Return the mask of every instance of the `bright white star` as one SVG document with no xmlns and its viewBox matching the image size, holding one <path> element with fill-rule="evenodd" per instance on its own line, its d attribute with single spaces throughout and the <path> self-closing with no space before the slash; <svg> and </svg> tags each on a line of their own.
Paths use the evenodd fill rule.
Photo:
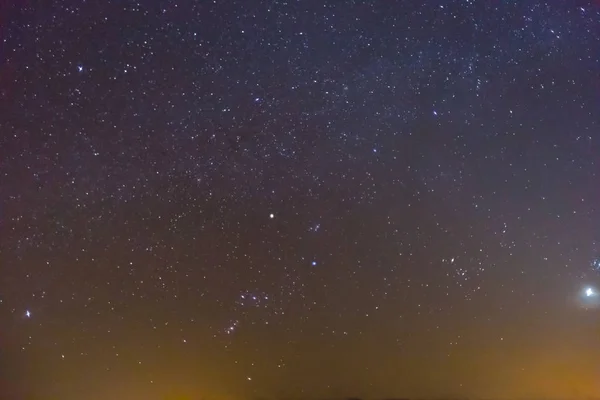
<svg viewBox="0 0 600 400">
<path fill-rule="evenodd" d="M 28 319 L 29 318 L 31 317 L 31 314 L 29 310 L 26 310 L 25 315 Z"/>
<path fill-rule="evenodd" d="M 585 295 L 588 297 L 594 296 L 595 294 L 594 290 L 591 288 L 587 288 L 585 291 Z"/>
</svg>

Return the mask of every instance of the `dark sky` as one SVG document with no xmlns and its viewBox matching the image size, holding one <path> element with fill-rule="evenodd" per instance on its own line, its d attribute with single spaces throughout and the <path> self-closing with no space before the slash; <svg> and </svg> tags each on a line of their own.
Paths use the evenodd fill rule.
<svg viewBox="0 0 600 400">
<path fill-rule="evenodd" d="M 575 1 L 438 0 L 434 1 L 185 1 L 18 1 L 0 3 L 0 387 L 5 399 L 189 399 L 222 400 L 356 396 L 600 396 L 600 296 L 600 124 L 600 4 Z"/>
</svg>

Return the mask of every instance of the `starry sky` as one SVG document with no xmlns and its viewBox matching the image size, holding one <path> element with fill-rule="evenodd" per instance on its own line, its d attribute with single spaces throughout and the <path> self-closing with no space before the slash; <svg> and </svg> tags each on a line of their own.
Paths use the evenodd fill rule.
<svg viewBox="0 0 600 400">
<path fill-rule="evenodd" d="M 373 398 L 388 396 L 600 396 L 600 301 L 595 291 L 600 289 L 600 6 L 599 2 L 474 0 L 386 1 L 241 0 L 53 1 L 0 2 L 0 397 L 10 399 L 311 399 L 350 396 Z"/>
</svg>

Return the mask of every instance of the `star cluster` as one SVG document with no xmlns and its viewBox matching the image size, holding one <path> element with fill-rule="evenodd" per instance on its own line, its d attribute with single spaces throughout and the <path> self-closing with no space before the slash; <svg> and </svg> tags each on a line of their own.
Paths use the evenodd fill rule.
<svg viewBox="0 0 600 400">
<path fill-rule="evenodd" d="M 597 301 L 599 220 L 599 122 L 600 10 L 595 2 L 502 2 L 459 0 L 418 2 L 205 1 L 89 2 L 62 0 L 51 4 L 19 2 L 0 6 L 0 349 L 2 390 L 12 399 L 194 396 L 205 398 L 446 395 L 451 394 L 486 396 L 600 394 L 592 373 L 598 347 L 594 332 L 594 307 L 577 307 Z"/>
</svg>

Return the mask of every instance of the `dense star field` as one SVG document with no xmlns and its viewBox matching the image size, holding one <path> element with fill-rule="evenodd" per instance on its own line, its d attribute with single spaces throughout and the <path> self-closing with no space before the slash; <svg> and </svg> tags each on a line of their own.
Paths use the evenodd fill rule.
<svg viewBox="0 0 600 400">
<path fill-rule="evenodd" d="M 224 399 L 413 396 L 600 396 L 600 297 L 600 73 L 600 3 L 576 1 L 289 1 L 226 0 L 204 1 L 66 1 L 0 3 L 0 399 Z"/>
</svg>

